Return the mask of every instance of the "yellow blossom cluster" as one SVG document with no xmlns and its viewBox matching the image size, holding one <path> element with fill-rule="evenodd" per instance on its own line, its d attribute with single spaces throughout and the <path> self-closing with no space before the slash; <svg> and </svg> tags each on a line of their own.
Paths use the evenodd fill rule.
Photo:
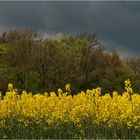
<svg viewBox="0 0 140 140">
<path fill-rule="evenodd" d="M 129 128 L 133 127 L 136 129 L 140 129 L 140 94 L 133 92 L 131 85 L 130 80 L 125 80 L 125 91 L 121 94 L 114 91 L 112 95 L 109 94 L 101 95 L 101 88 L 97 88 L 89 90 L 83 91 L 73 96 L 71 94 L 70 84 L 65 85 L 66 92 L 59 88 L 57 92 L 53 92 L 41 94 L 40 93 L 33 95 L 32 93 L 28 93 L 24 91 L 20 94 L 14 89 L 12 84 L 9 84 L 8 91 L 4 97 L 0 92 L 0 128 L 6 127 L 6 118 L 16 118 L 19 124 L 26 126 L 30 126 L 31 121 L 37 122 L 35 123 L 39 125 L 42 120 L 50 125 L 52 125 L 55 120 L 60 120 L 64 122 L 73 122 L 78 125 L 84 119 L 90 118 L 92 123 L 98 125 L 106 124 L 110 127 L 116 126 L 120 127 L 124 125 L 128 126 Z"/>
</svg>

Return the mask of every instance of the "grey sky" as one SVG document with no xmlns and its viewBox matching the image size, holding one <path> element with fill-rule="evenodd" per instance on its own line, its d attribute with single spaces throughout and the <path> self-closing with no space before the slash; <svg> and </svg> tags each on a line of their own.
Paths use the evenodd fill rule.
<svg viewBox="0 0 140 140">
<path fill-rule="evenodd" d="M 0 32 L 7 30 L 24 28 L 25 29 L 29 28 L 37 29 L 41 31 L 49 34 L 66 33 L 70 34 L 82 32 L 96 32 L 98 40 L 99 39 L 107 50 L 117 50 L 122 54 L 126 56 L 139 56 L 140 54 L 140 1 L 135 2 L 127 1 L 106 2 L 100 1 L 76 2 L 72 1 L 68 2 L 64 1 L 54 2 L 49 2 L 45 1 L 41 2 L 26 1 L 22 2 L 16 1 L 18 2 L 4 2 L 0 1 Z"/>
</svg>

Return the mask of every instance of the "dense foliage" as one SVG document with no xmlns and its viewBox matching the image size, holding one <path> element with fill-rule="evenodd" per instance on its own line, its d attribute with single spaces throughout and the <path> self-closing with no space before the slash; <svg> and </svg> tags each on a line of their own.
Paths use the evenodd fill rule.
<svg viewBox="0 0 140 140">
<path fill-rule="evenodd" d="M 40 94 L 32 95 L 32 93 L 27 93 L 26 91 L 22 91 L 22 94 L 19 95 L 15 88 L 13 90 L 13 85 L 9 83 L 8 90 L 5 96 L 0 95 L 0 138 L 23 138 L 31 138 L 29 139 L 38 138 L 88 138 L 98 138 L 133 139 L 135 138 L 140 139 L 140 96 L 138 93 L 134 93 L 131 85 L 130 80 L 125 80 L 125 90 L 121 95 L 114 91 L 111 97 L 109 93 L 101 96 L 101 88 L 91 89 L 92 90 L 87 89 L 86 92 L 82 91 L 77 94 L 78 95 L 71 96 L 71 89 L 70 84 L 66 84 L 65 91 L 59 88 L 57 92 L 45 92 L 44 94 Z"/>
<path fill-rule="evenodd" d="M 4 32 L 0 37 L 0 90 L 4 92 L 6 89 L 6 85 L 10 82 L 14 83 L 18 88 L 18 90 L 27 89 L 25 90 L 35 92 L 42 91 L 42 92 L 46 91 L 56 90 L 60 87 L 62 88 L 68 81 L 72 86 L 73 93 L 89 88 L 101 86 L 103 91 L 103 93 L 119 89 L 119 93 L 123 88 L 122 84 L 125 79 L 130 78 L 132 81 L 135 90 L 140 91 L 140 64 L 139 66 L 140 61 L 135 59 L 127 59 L 127 61 L 122 60 L 116 52 L 110 53 L 105 52 L 103 47 L 98 41 L 95 34 L 82 33 L 77 35 L 64 35 L 53 37 L 46 37 L 42 34 L 36 31 L 30 30 L 23 30 L 19 31 L 14 31 Z"/>
</svg>

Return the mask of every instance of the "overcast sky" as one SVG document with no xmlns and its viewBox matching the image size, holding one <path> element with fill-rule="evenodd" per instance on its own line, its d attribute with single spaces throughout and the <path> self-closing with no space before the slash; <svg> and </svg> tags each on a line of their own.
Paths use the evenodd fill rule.
<svg viewBox="0 0 140 140">
<path fill-rule="evenodd" d="M 64 1 L 50 2 L 45 1 L 43 2 L 23 1 L 25 2 L 4 2 L 0 1 L 0 33 L 6 30 L 17 29 L 37 29 L 48 34 L 55 34 L 60 33 L 75 34 L 81 32 L 91 32 L 91 33 L 95 32 L 99 41 L 104 45 L 107 50 L 117 50 L 121 54 L 128 56 L 140 56 L 140 2 L 124 1 L 111 2 L 96 1 L 76 2 L 72 1 L 68 2 Z"/>
</svg>

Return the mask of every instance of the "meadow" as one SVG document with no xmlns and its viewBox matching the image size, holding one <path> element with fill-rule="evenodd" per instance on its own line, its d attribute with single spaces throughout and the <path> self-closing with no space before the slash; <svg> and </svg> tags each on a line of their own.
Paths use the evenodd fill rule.
<svg viewBox="0 0 140 140">
<path fill-rule="evenodd" d="M 8 91 L 3 96 L 0 92 L 0 139 L 39 139 L 43 138 L 48 139 L 64 139 L 62 138 L 71 139 L 83 139 L 87 138 L 91 139 L 99 139 L 103 138 L 110 139 L 140 139 L 140 94 L 133 91 L 129 78 L 124 84 L 125 85 L 124 92 L 120 93 L 115 91 L 112 93 L 107 93 L 101 96 L 101 88 L 99 87 L 92 89 L 87 89 L 86 91 L 82 91 L 74 95 L 72 95 L 71 87 L 70 83 L 65 85 L 65 90 L 59 89 L 55 92 L 46 92 L 43 94 L 40 93 L 36 94 L 29 92 L 28 93 L 24 90 L 20 93 L 14 88 L 12 84 L 8 84 Z"/>
</svg>

